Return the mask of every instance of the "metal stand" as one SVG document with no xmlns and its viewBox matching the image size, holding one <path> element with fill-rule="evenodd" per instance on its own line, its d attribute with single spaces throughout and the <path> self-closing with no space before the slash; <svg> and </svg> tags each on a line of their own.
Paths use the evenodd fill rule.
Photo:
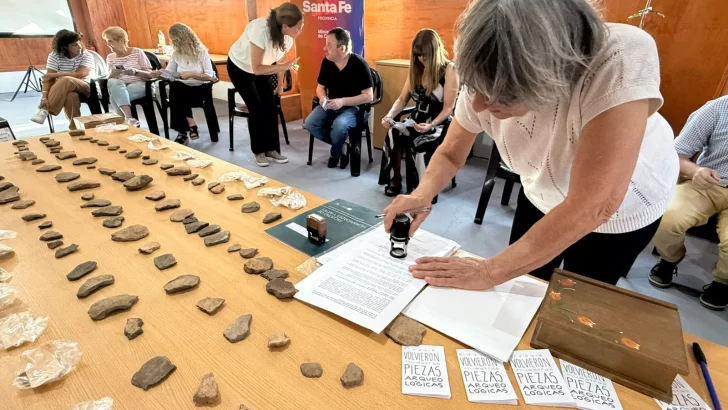
<svg viewBox="0 0 728 410">
<path fill-rule="evenodd" d="M 42 92 L 42 85 L 37 76 L 36 77 L 36 72 L 40 73 L 41 77 L 45 74 L 36 68 L 31 64 L 27 69 L 25 74 L 15 93 L 9 101 L 11 102 L 15 99 L 21 88 L 25 85 L 24 93 L 27 93 L 29 87 L 33 90 L 37 92 Z M 33 78 L 31 79 L 31 74 Z"/>
</svg>

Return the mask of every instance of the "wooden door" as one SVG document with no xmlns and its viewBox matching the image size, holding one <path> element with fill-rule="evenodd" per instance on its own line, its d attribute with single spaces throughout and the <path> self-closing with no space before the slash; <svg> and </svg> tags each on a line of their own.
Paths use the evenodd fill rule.
<svg viewBox="0 0 728 410">
<path fill-rule="evenodd" d="M 722 88 L 723 75 L 728 63 L 728 0 L 652 0 L 652 9 L 665 15 L 664 19 L 653 13 L 646 16 L 644 29 L 655 38 L 660 58 L 661 70 L 661 89 L 665 102 L 660 112 L 668 120 L 676 134 L 680 132 L 688 116 L 708 101 L 714 98 Z M 627 21 L 627 17 L 644 8 L 647 0 L 602 0 L 607 21 L 639 25 L 639 19 Z"/>
</svg>

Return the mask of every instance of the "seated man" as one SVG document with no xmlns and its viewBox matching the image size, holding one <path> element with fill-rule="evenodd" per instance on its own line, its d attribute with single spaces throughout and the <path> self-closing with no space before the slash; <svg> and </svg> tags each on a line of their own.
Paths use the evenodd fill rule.
<svg viewBox="0 0 728 410">
<path fill-rule="evenodd" d="M 325 53 L 325 58 L 322 62 L 317 80 L 318 84 L 316 92 L 321 104 L 306 118 L 304 128 L 310 132 L 315 138 L 331 144 L 330 158 L 328 162 L 328 168 L 334 168 L 340 161 L 340 165 L 343 170 L 348 164 L 348 146 L 346 142 L 349 130 L 356 127 L 356 115 L 359 110 L 359 105 L 373 102 L 373 85 L 369 66 L 362 58 L 355 54 L 351 53 L 351 37 L 348 31 L 338 27 L 329 31 L 326 38 Z"/>
<path fill-rule="evenodd" d="M 55 116 L 63 109 L 70 123 L 69 129 L 76 129 L 73 118 L 80 116 L 81 96 L 88 97 L 90 93 L 90 85 L 86 80 L 90 75 L 95 66 L 93 56 L 82 47 L 80 34 L 65 29 L 57 32 L 54 37 L 52 43 L 53 50 L 48 56 L 46 68 L 46 73 L 42 78 L 42 97 L 36 114 L 31 117 L 31 121 L 41 124 L 45 121 L 49 113 Z"/>
<path fill-rule="evenodd" d="M 681 176 L 691 179 L 678 184 L 674 197 L 663 217 L 654 239 L 661 260 L 652 270 L 649 280 L 652 285 L 663 288 L 671 286 L 673 275 L 677 273 L 677 265 L 684 257 L 687 251 L 684 245 L 685 233 L 689 228 L 705 224 L 712 215 L 718 215 L 718 233 L 720 240 L 718 261 L 713 271 L 714 281 L 705 287 L 700 299 L 701 304 L 709 309 L 722 310 L 728 305 L 728 187 L 728 95 L 709 102 L 691 115 L 681 133 L 675 141 L 675 146 L 680 158 L 680 170 Z M 696 163 L 691 162 L 691 157 L 702 151 Z"/>
</svg>

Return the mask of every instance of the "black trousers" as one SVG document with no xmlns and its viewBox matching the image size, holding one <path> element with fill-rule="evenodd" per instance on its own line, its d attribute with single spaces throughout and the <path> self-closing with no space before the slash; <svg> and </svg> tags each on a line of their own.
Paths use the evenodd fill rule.
<svg viewBox="0 0 728 410">
<path fill-rule="evenodd" d="M 661 218 L 651 224 L 636 231 L 618 234 L 590 233 L 569 247 L 561 254 L 545 265 L 531 272 L 533 276 L 549 281 L 553 272 L 563 261 L 565 270 L 615 285 L 620 277 L 627 275 L 638 255 L 648 244 L 656 232 L 660 222 Z M 510 240 L 511 244 L 518 240 L 537 222 L 545 215 L 528 200 L 522 188 L 519 193 L 516 212 L 511 232 Z"/>
<path fill-rule="evenodd" d="M 270 75 L 256 75 L 245 72 L 236 66 L 229 58 L 227 64 L 228 73 L 232 83 L 244 101 L 249 111 L 248 124 L 252 152 L 257 154 L 275 151 L 280 152 L 280 140 L 279 136 L 277 110 L 273 88 Z"/>
<path fill-rule="evenodd" d="M 188 85 L 178 81 L 170 82 L 170 94 L 169 98 L 170 110 L 170 127 L 180 133 L 187 133 L 190 129 L 186 118 L 193 118 L 192 111 L 192 107 L 201 107 L 203 101 L 211 97 L 211 85 L 207 84 L 197 85 L 196 86 Z"/>
</svg>

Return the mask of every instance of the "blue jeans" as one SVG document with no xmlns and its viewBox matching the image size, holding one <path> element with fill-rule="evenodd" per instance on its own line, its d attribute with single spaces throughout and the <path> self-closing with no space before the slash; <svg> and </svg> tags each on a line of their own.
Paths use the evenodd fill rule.
<svg viewBox="0 0 728 410">
<path fill-rule="evenodd" d="M 127 84 L 118 79 L 113 78 L 108 80 L 108 84 L 107 86 L 110 96 L 110 102 L 114 112 L 123 117 L 125 116 L 120 107 L 123 106 L 129 106 L 131 101 L 144 97 L 146 94 L 146 84 L 144 81 L 140 81 L 129 84 Z"/>
<path fill-rule="evenodd" d="M 318 105 L 309 115 L 305 121 L 304 129 L 310 132 L 315 138 L 327 143 L 331 144 L 330 154 L 332 158 L 337 158 L 341 155 L 342 148 L 348 137 L 348 131 L 356 127 L 356 115 L 359 110 L 357 106 L 342 108 L 336 111 L 330 110 L 325 110 Z"/>
</svg>

